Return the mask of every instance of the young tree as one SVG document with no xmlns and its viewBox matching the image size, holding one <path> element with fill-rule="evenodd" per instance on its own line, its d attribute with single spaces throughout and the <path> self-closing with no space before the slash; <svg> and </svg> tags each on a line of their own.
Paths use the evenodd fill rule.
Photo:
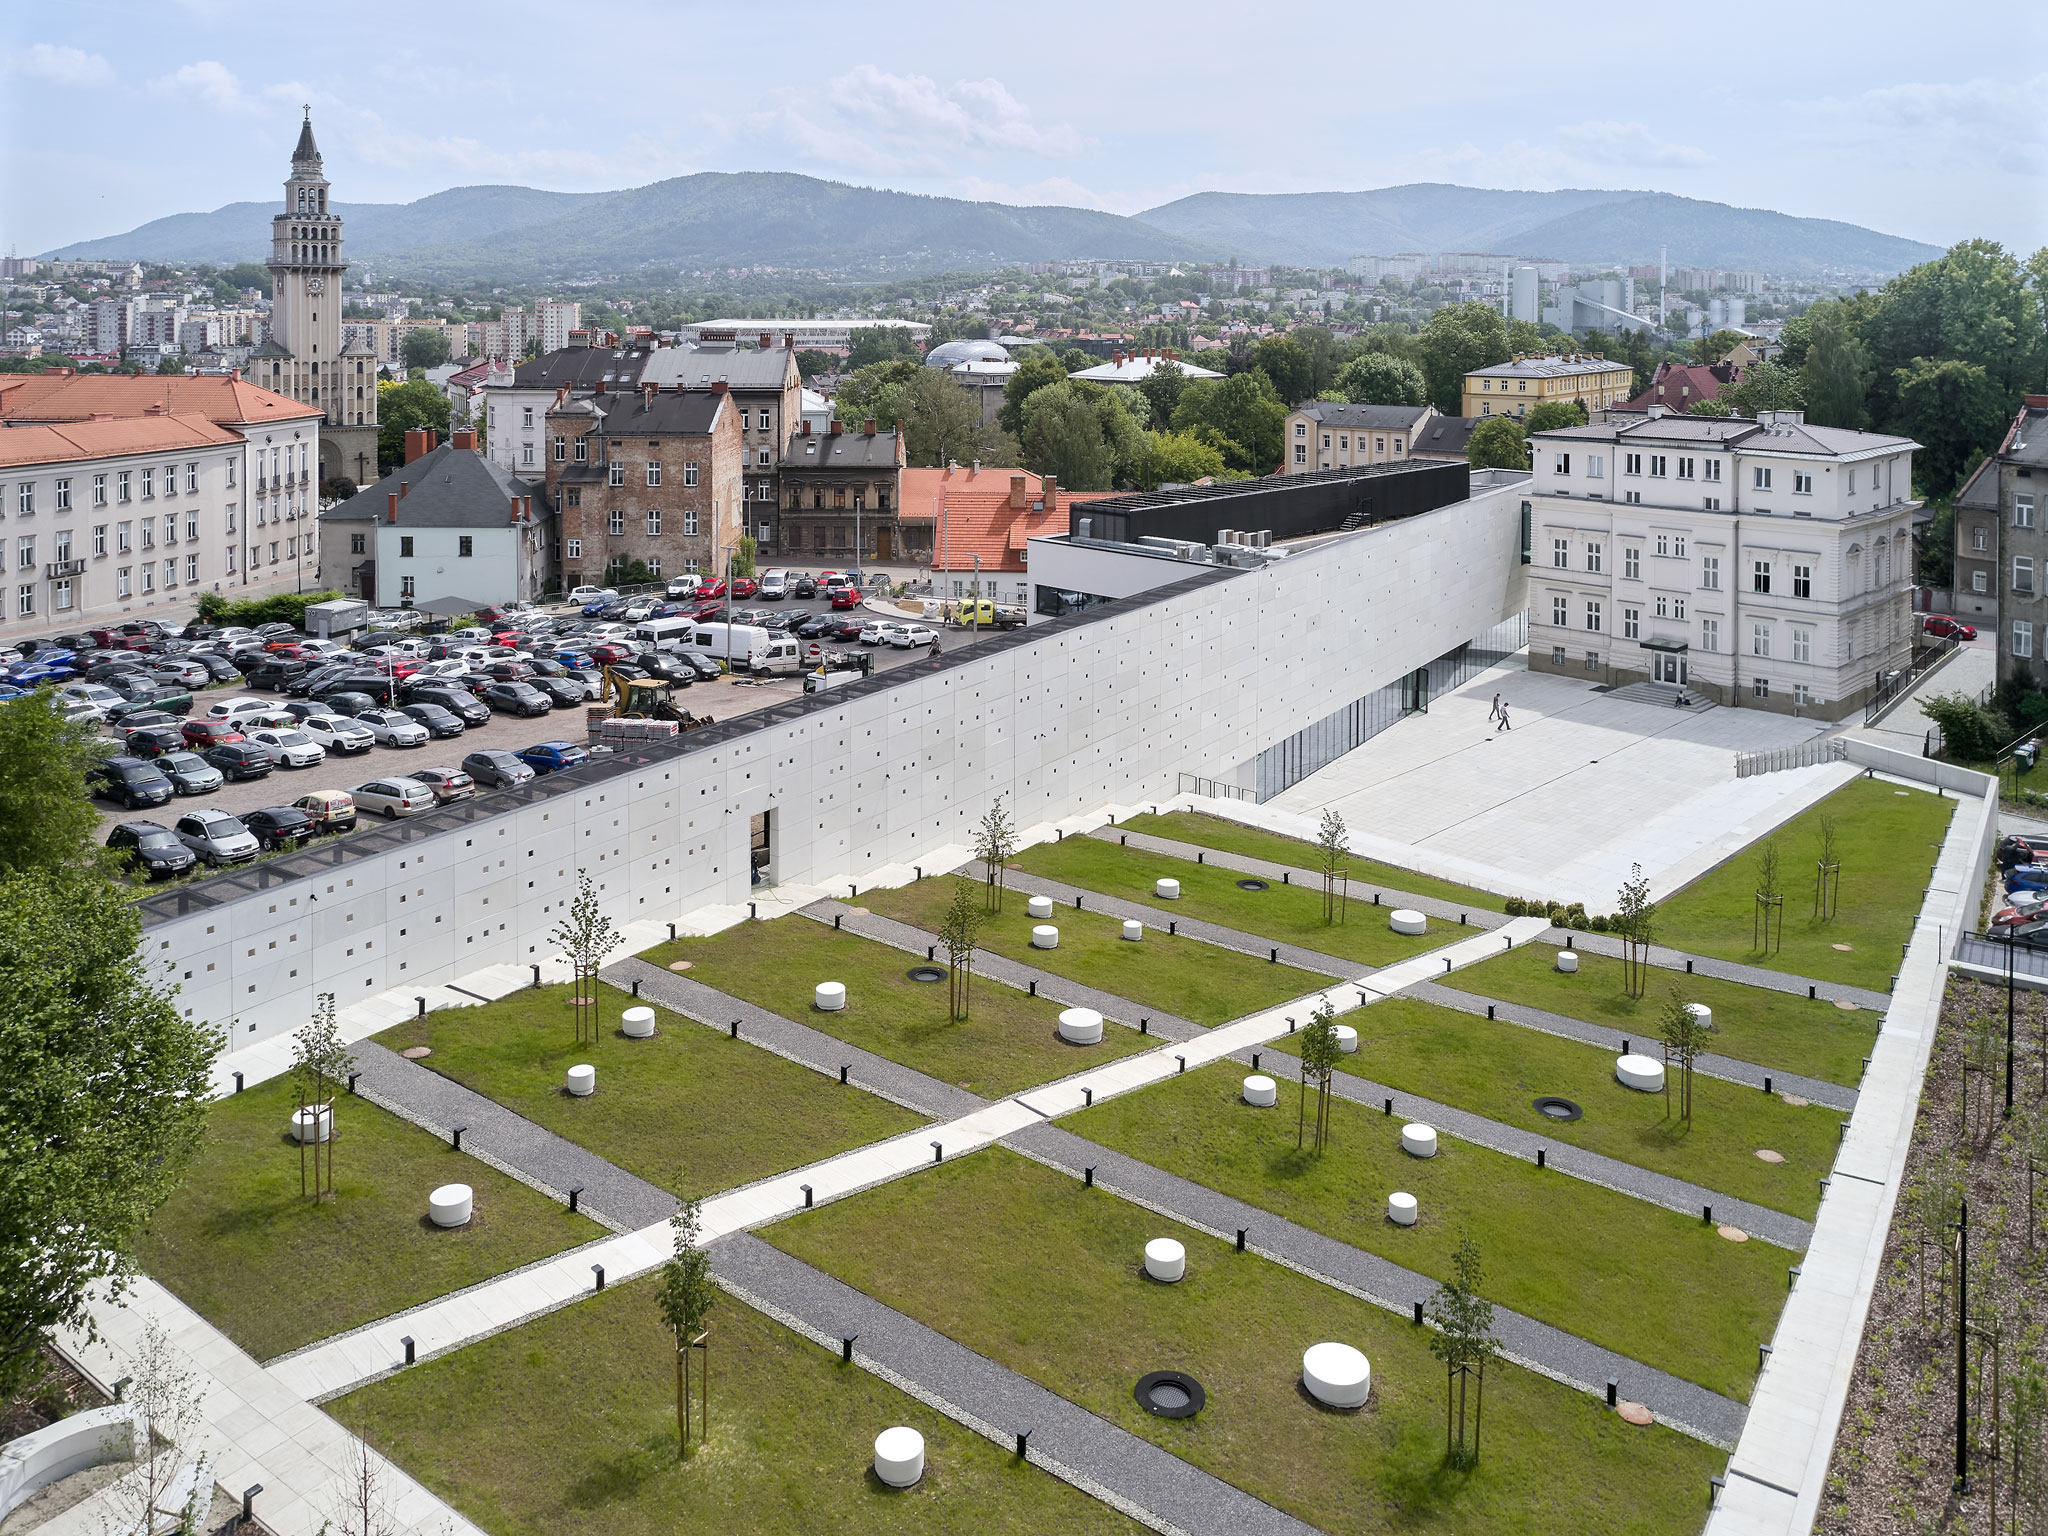
<svg viewBox="0 0 2048 1536">
<path fill-rule="evenodd" d="M 1711 1042 L 1711 1031 L 1686 1004 L 1675 989 L 1658 1021 L 1666 1053 L 1666 1093 L 1668 1114 L 1670 1091 L 1670 1064 L 1675 1060 L 1681 1072 L 1680 1115 L 1689 1124 L 1692 1117 L 1692 1086 L 1694 1062 Z"/>
<path fill-rule="evenodd" d="M 1831 920 L 1835 914 L 1839 891 L 1840 869 L 1837 822 L 1831 814 L 1822 811 L 1818 825 L 1814 917 L 1824 921 Z"/>
<path fill-rule="evenodd" d="M 708 1433 L 708 1331 L 705 1325 L 716 1300 L 716 1287 L 711 1277 L 709 1256 L 700 1245 L 700 1202 L 694 1199 L 684 1202 L 671 1219 L 673 1254 L 663 1265 L 656 1303 L 664 1322 L 675 1336 L 677 1360 L 677 1411 L 681 1451 L 687 1453 L 689 1441 L 690 1351 L 695 1348 L 705 1352 L 701 1386 L 702 1404 L 699 1419 L 700 1443 Z"/>
<path fill-rule="evenodd" d="M 953 897 L 938 932 L 938 938 L 947 950 L 949 971 L 949 1001 L 951 1016 L 956 1022 L 968 1020 L 970 1012 L 970 989 L 974 948 L 984 921 L 984 913 L 964 882 L 955 882 Z"/>
<path fill-rule="evenodd" d="M 1624 944 L 1624 981 L 1626 995 L 1641 998 L 1647 986 L 1648 958 L 1653 939 L 1655 906 L 1649 899 L 1649 883 L 1639 863 L 1631 865 L 1631 876 L 1622 883 L 1618 893 L 1616 909 L 1610 921 L 1610 931 L 1618 933 Z"/>
<path fill-rule="evenodd" d="M 1480 1253 L 1468 1234 L 1461 1232 L 1459 1244 L 1452 1256 L 1452 1274 L 1429 1301 L 1427 1312 L 1433 1330 L 1430 1340 L 1431 1351 L 1447 1369 L 1446 1458 L 1451 1464 L 1470 1467 L 1479 1458 L 1485 1363 L 1499 1353 L 1500 1341 L 1492 1335 L 1493 1307 L 1478 1294 L 1483 1277 Z M 1470 1447 L 1466 1442 L 1467 1383 L 1476 1373 L 1477 1383 Z M 1455 1410 L 1455 1439 L 1451 1429 Z"/>
<path fill-rule="evenodd" d="M 588 872 L 580 867 L 578 895 L 550 938 L 572 965 L 577 1044 L 599 1044 L 598 974 L 606 956 L 624 942 L 602 910 Z"/>
<path fill-rule="evenodd" d="M 1757 953 L 1767 954 L 1774 951 L 1773 922 L 1777 924 L 1778 943 L 1782 943 L 1782 899 L 1778 853 L 1776 838 L 1772 837 L 1760 844 L 1752 859 L 1755 881 L 1755 918 L 1753 922 L 1753 947 Z"/>
<path fill-rule="evenodd" d="M 1319 1157 L 1326 1148 L 1329 1133 L 1331 1080 L 1341 1060 L 1341 1051 L 1336 1034 L 1336 1011 L 1326 997 L 1320 1002 L 1303 1031 L 1300 1048 L 1302 1066 L 1304 1102 L 1308 1083 L 1312 1080 L 1316 1086 L 1318 1112 L 1315 1130 L 1314 1150 Z M 1298 1124 L 1298 1150 L 1302 1139 Z"/>
<path fill-rule="evenodd" d="M 101 1518 L 107 1532 L 194 1532 L 212 1497 L 211 1478 L 201 1478 L 179 1498 L 179 1486 L 196 1450 L 194 1443 L 203 1425 L 204 1393 L 167 1330 L 153 1317 L 147 1317 L 129 1366 L 130 1384 L 125 1400 L 134 1408 L 134 1470 L 108 1486 L 109 1507 Z"/>
<path fill-rule="evenodd" d="M 1342 816 L 1333 808 L 1326 808 L 1321 819 L 1316 840 L 1323 883 L 1323 918 L 1326 925 L 1333 925 L 1341 919 L 1344 904 L 1339 897 L 1339 883 L 1344 873 L 1344 860 L 1348 852 L 1346 825 Z"/>
<path fill-rule="evenodd" d="M 302 1195 L 317 1200 L 334 1197 L 333 1150 L 338 1134 L 337 1089 L 354 1064 L 352 1054 L 341 1041 L 336 1026 L 334 993 L 318 995 L 313 1019 L 294 1034 L 293 1071 L 298 1088 L 301 1134 L 299 1142 L 301 1169 Z M 310 1189 L 307 1176 L 309 1155 L 311 1160 Z"/>
<path fill-rule="evenodd" d="M 206 1021 L 188 1019 L 138 954 L 139 923 L 125 896 L 94 870 L 25 869 L 0 876 L 0 1378 L 0 1400 L 41 1375 L 41 1344 L 49 1331 L 66 1326 L 92 1331 L 86 1293 L 97 1282 L 118 1296 L 132 1271 L 132 1237 L 177 1184 L 186 1159 L 203 1133 L 210 1067 L 222 1042 Z"/>
<path fill-rule="evenodd" d="M 984 866 L 986 883 L 985 906 L 988 911 L 998 913 L 1002 910 L 1007 862 L 1015 851 L 1017 833 L 1004 807 L 1002 797 L 998 796 L 974 831 L 973 844 L 974 853 Z"/>
<path fill-rule="evenodd" d="M 383 1461 L 372 1444 L 368 1418 L 365 1413 L 350 1436 L 341 1470 L 335 1475 L 330 1497 L 332 1529 L 336 1536 L 398 1536 L 399 1528 L 393 1517 L 386 1492 Z M 330 1527 L 323 1524 L 323 1536 Z"/>
</svg>

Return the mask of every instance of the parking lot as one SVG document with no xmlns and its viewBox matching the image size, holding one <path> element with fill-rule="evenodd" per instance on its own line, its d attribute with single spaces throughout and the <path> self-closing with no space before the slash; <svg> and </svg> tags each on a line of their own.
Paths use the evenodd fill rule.
<svg viewBox="0 0 2048 1536">
<path fill-rule="evenodd" d="M 185 811 L 207 805 L 238 814 L 270 806 L 286 805 L 315 790 L 350 789 L 376 778 L 436 766 L 456 768 L 464 754 L 487 748 L 515 751 L 545 740 L 566 740 L 582 744 L 586 738 L 585 706 L 558 708 L 546 719 L 497 714 L 459 737 L 433 740 L 412 748 L 382 746 L 344 756 L 330 753 L 325 762 L 303 769 L 275 768 L 265 778 L 231 782 L 206 795 L 180 796 L 160 806 L 131 810 L 104 799 L 94 801 L 101 814 L 99 838 L 102 842 L 115 825 L 125 821 L 153 821 L 169 827 Z M 730 674 L 715 682 L 702 682 L 676 692 L 676 705 L 694 715 L 723 721 L 802 694 L 802 677 L 749 678 Z M 214 702 L 233 697 L 275 698 L 280 709 L 290 699 L 233 683 L 195 693 L 191 718 L 202 718 Z M 915 662 L 926 652 L 873 647 L 875 672 L 881 673 Z"/>
</svg>

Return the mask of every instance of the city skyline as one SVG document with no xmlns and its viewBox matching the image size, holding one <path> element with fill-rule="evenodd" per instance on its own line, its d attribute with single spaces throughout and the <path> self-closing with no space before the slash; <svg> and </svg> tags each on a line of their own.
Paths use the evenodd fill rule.
<svg viewBox="0 0 2048 1536">
<path fill-rule="evenodd" d="M 1240 31 L 1222 10 L 1047 11 L 1045 35 L 1069 44 L 1052 65 L 972 19 L 932 32 L 917 7 L 891 6 L 799 77 L 747 17 L 714 7 L 625 6 L 606 36 L 636 38 L 632 56 L 650 61 L 642 98 L 608 61 L 584 67 L 616 93 L 542 88 L 538 70 L 477 60 L 518 56 L 520 35 L 544 37 L 554 16 L 528 5 L 497 12 L 496 34 L 516 40 L 508 56 L 460 22 L 371 3 L 317 55 L 250 49 L 251 23 L 265 14 L 233 0 L 73 7 L 22 30 L 5 52 L 7 169 L 0 189 L 0 243 L 25 255 L 172 215 L 276 195 L 275 144 L 310 103 L 333 177 L 349 202 L 405 202 L 460 184 L 507 183 L 578 192 L 638 185 L 703 170 L 790 170 L 863 185 L 1011 203 L 1060 203 L 1130 214 L 1199 191 L 1350 190 L 1420 181 L 1537 190 L 1567 186 L 1652 190 L 1833 220 L 1939 244 L 1980 235 L 2026 251 L 2048 242 L 2044 133 L 2025 106 L 2048 81 L 2028 73 L 2030 16 L 2000 18 L 2007 46 L 1987 48 L 1988 26 L 1917 35 L 1910 60 L 1900 60 L 1880 5 L 1853 36 L 1816 5 L 1777 12 L 1730 65 L 1674 61 L 1670 32 L 1592 39 L 1566 28 L 1472 28 L 1443 54 L 1440 24 L 1407 15 L 1318 19 L 1312 56 L 1334 68 L 1327 92 L 1304 91 L 1285 47 L 1249 73 Z M 814 36 L 829 12 L 804 10 L 778 36 Z M 1440 59 L 1444 69 L 1397 68 L 1391 61 Z"/>
</svg>

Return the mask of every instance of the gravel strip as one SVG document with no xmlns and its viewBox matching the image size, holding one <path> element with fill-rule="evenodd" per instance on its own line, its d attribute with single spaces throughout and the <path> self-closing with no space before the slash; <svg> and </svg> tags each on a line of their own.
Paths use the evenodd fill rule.
<svg viewBox="0 0 2048 1536">
<path fill-rule="evenodd" d="M 792 1020 L 635 957 L 609 966 L 600 974 L 613 984 L 626 989 L 639 982 L 639 996 L 708 1027 L 726 1031 L 734 1020 L 740 1021 L 741 1039 L 836 1080 L 843 1066 L 848 1067 L 850 1084 L 936 1120 L 951 1120 L 987 1107 L 988 1100 L 840 1040 L 826 1032 Z"/>
<path fill-rule="evenodd" d="M 1058 1002 L 1062 1007 L 1092 1007 L 1109 1020 L 1135 1028 L 1144 1020 L 1148 1032 L 1170 1041 L 1190 1040 L 1207 1032 L 1205 1027 L 1169 1014 L 1147 1010 L 1143 1005 L 1075 981 L 977 948 L 974 961 L 975 974 L 1024 991 L 1036 980 L 1038 996 Z M 922 929 L 870 913 L 856 913 L 849 904 L 828 897 L 800 910 L 803 916 L 829 924 L 837 916 L 844 929 L 923 958 L 935 941 L 934 935 Z"/>
<path fill-rule="evenodd" d="M 1332 1076 L 1332 1090 L 1340 1097 L 1382 1111 L 1391 1098 L 1397 1120 L 1422 1122 L 1462 1140 L 1533 1163 L 1537 1149 L 1545 1149 L 1547 1168 L 1690 1216 L 1711 1205 L 1717 1223 L 1734 1225 L 1753 1235 L 1795 1252 L 1803 1252 L 1811 1240 L 1812 1223 L 1698 1185 L 1566 1144 L 1547 1141 L 1543 1136 L 1383 1085 L 1341 1070 Z M 1297 1071 L 1296 1058 L 1278 1053 L 1283 1076 Z M 1257 1052 L 1248 1049 L 1234 1054 L 1234 1060 L 1250 1065 Z M 1276 1063 L 1264 1063 L 1259 1070 L 1276 1071 Z"/>
<path fill-rule="evenodd" d="M 440 1137 L 451 1137 L 455 1127 L 464 1127 L 462 1151 L 567 1204 L 571 1188 L 582 1186 L 578 1209 L 618 1233 L 666 1221 L 678 1205 L 673 1195 L 422 1064 L 367 1040 L 352 1046 L 359 1078 L 356 1091 L 363 1097 Z"/>
<path fill-rule="evenodd" d="M 1812 995 L 1827 1001 L 1850 1001 L 1881 1012 L 1889 1008 L 1890 994 L 1712 958 L 1652 945 L 1648 962 L 1655 967 L 1683 972 L 1691 965 L 1699 974 L 1720 978 L 1775 992 L 1799 994 L 1812 990 Z M 1611 935 L 1553 927 L 1531 940 L 1621 959 L 1623 943 Z"/>
<path fill-rule="evenodd" d="M 1227 869 L 1270 879 L 1288 878 L 1293 883 L 1321 891 L 1322 872 L 1302 866 L 1288 865 L 1142 833 L 1126 832 L 1111 825 L 1085 834 L 1103 841 L 1122 843 L 1164 855 L 1211 864 Z M 1386 905 L 1418 910 L 1428 915 L 1456 923 L 1462 915 L 1473 928 L 1494 929 L 1514 920 L 1504 913 L 1352 880 L 1352 900 L 1369 902 L 1375 891 Z"/>
<path fill-rule="evenodd" d="M 1314 1536 L 1314 1528 L 1197 1468 L 751 1235 L 737 1233 L 710 1246 L 716 1279 L 740 1299 L 831 1349 L 855 1333 L 854 1362 L 985 1437 L 1012 1449 L 1019 1430 L 1029 1430 L 1027 1460 L 1150 1526 L 1196 1536 Z"/>
<path fill-rule="evenodd" d="M 1622 1045 L 1656 1045 L 1657 1037 L 1650 1035 L 1625 1036 L 1617 1030 L 1525 1005 L 1458 990 L 1430 981 L 1407 988 L 1401 995 L 1482 1016 L 1492 1007 L 1500 1020 L 1620 1052 Z M 1854 1110 L 1858 1092 L 1833 1083 L 1710 1053 L 1695 1057 L 1695 1070 L 1710 1077 L 1760 1089 L 1768 1078 L 1775 1092 L 1790 1092 L 1846 1114 Z"/>
<path fill-rule="evenodd" d="M 1414 1302 L 1436 1292 L 1435 1280 L 1053 1126 L 1039 1124 L 1004 1137 L 1004 1145 L 1075 1177 L 1092 1164 L 1097 1185 L 1146 1208 L 1229 1241 L 1243 1228 L 1249 1250 L 1406 1317 L 1411 1316 Z M 1620 1397 L 1648 1405 L 1662 1423 L 1724 1449 L 1732 1449 L 1747 1412 L 1741 1403 L 1498 1305 L 1493 1319 L 1506 1359 L 1582 1391 L 1604 1394 L 1608 1380 L 1616 1380 Z"/>
</svg>

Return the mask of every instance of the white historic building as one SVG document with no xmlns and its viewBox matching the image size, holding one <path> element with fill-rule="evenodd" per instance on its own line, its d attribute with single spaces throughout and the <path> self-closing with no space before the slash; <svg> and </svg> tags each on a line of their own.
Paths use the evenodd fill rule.
<svg viewBox="0 0 2048 1536">
<path fill-rule="evenodd" d="M 342 278 L 348 264 L 343 259 L 341 218 L 329 209 L 329 190 L 308 115 L 293 155 L 282 211 L 273 218 L 273 247 L 267 264 L 274 282 L 268 339 L 251 356 L 251 378 L 266 388 L 320 409 L 324 416 L 319 479 L 344 478 L 358 486 L 377 480 L 377 354 L 373 343 L 359 336 L 344 343 Z"/>
<path fill-rule="evenodd" d="M 1759 420 L 1653 414 L 1649 418 L 1540 432 L 1531 437 L 1534 477 L 1524 516 L 1524 556 L 1530 563 L 1530 666 L 1623 684 L 1644 680 L 1681 685 L 1715 702 L 1840 718 L 1863 704 L 1881 673 L 1907 663 L 1913 642 L 1912 440 L 1809 425 L 1797 411 L 1763 412 Z"/>
</svg>

